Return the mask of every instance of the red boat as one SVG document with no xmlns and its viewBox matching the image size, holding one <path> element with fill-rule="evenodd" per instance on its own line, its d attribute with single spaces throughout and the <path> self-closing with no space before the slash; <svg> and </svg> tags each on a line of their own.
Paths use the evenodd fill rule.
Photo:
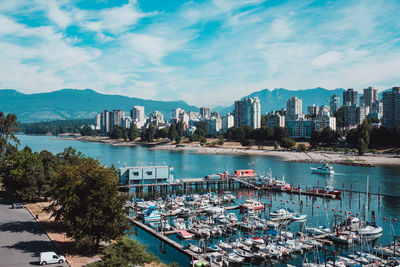
<svg viewBox="0 0 400 267">
<path fill-rule="evenodd" d="M 246 203 L 244 203 L 239 206 L 241 210 L 245 210 L 249 209 L 254 210 L 262 210 L 264 208 L 264 204 L 261 203 L 261 202 L 254 200 L 246 200 Z"/>
</svg>

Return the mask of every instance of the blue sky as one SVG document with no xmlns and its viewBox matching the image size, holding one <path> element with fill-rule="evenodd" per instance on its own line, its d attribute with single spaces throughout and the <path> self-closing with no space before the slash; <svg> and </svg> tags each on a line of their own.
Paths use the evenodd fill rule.
<svg viewBox="0 0 400 267">
<path fill-rule="evenodd" d="M 171 100 L 180 99 L 196 105 L 225 105 L 254 91 L 269 88 L 305 89 L 319 86 L 330 89 L 351 87 L 360 90 L 370 85 L 381 90 L 400 85 L 400 1 L 346 1 L 226 0 L 70 0 L 2 0 L 0 6 L 0 88 L 13 88 L 25 93 L 44 92 L 66 88 L 90 88 L 103 93 L 126 95 L 150 99 Z"/>
</svg>

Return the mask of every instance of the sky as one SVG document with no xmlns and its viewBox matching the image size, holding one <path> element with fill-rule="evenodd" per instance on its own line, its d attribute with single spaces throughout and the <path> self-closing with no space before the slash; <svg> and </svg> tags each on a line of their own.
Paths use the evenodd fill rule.
<svg viewBox="0 0 400 267">
<path fill-rule="evenodd" d="M 214 106 L 231 104 L 235 100 L 261 89 L 284 88 L 294 90 L 321 87 L 329 89 L 342 88 L 354 88 L 358 90 L 371 86 L 381 90 L 400 85 L 400 0 L 332 1 L 234 0 L 62 0 L 0 0 L 0 88 L 12 88 L 24 93 L 48 92 L 64 88 L 91 89 L 108 94 L 118 94 L 148 99 L 167 100 L 184 100 L 190 104 Z"/>
</svg>

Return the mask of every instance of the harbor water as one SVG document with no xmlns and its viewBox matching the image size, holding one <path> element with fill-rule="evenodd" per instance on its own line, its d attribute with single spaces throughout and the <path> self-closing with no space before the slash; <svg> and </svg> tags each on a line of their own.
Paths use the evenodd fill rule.
<svg viewBox="0 0 400 267">
<path fill-rule="evenodd" d="M 35 136 L 19 135 L 20 147 L 29 146 L 35 151 L 47 150 L 53 153 L 58 153 L 63 151 L 65 147 L 71 146 L 85 155 L 95 158 L 107 165 L 113 164 L 117 167 L 130 166 L 167 165 L 174 167 L 175 178 L 199 178 L 209 174 L 227 171 L 232 172 L 236 169 L 254 169 L 258 175 L 267 175 L 270 169 L 273 175 L 280 179 L 284 176 L 287 182 L 294 187 L 301 186 L 302 188 L 328 184 L 336 188 L 363 192 L 367 191 L 367 178 L 369 176 L 370 192 L 375 193 L 380 192 L 381 196 L 372 194 L 369 201 L 366 195 L 353 192 L 353 194 L 346 193 L 341 200 L 328 199 L 278 193 L 267 196 L 248 189 L 243 189 L 233 193 L 237 195 L 236 205 L 242 203 L 249 195 L 258 198 L 262 202 L 272 204 L 272 210 L 283 204 L 296 211 L 300 210 L 299 203 L 303 201 L 303 213 L 308 215 L 306 224 L 310 226 L 331 225 L 334 214 L 343 215 L 347 213 L 363 215 L 364 210 L 368 211 L 367 218 L 369 219 L 371 210 L 375 211 L 377 224 L 383 227 L 383 235 L 375 243 L 389 244 L 394 234 L 400 234 L 399 222 L 394 220 L 400 219 L 400 166 L 372 167 L 360 167 L 340 165 L 334 165 L 336 175 L 328 177 L 312 174 L 309 167 L 315 167 L 319 164 L 285 162 L 275 157 L 243 155 L 201 155 L 190 152 L 177 152 L 150 150 L 140 146 L 116 146 L 85 142 L 58 139 L 51 136 Z M 181 266 L 186 266 L 191 262 L 189 258 L 173 248 L 159 241 L 154 237 L 141 229 L 133 228 L 132 238 L 149 245 L 148 250 L 155 254 L 164 263 L 176 262 Z M 289 227 L 292 232 L 301 231 L 304 225 L 300 223 L 292 223 Z M 297 265 L 299 259 L 288 262 Z M 261 214 L 265 218 L 267 214 Z M 175 236 L 170 237 L 175 240 Z"/>
</svg>

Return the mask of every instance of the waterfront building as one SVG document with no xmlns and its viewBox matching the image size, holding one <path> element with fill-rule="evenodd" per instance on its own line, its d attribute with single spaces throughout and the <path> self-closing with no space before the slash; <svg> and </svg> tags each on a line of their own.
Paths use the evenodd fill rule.
<svg viewBox="0 0 400 267">
<path fill-rule="evenodd" d="M 200 114 L 202 118 L 207 119 L 210 117 L 210 108 L 206 107 L 201 107 L 200 110 Z"/>
<path fill-rule="evenodd" d="M 378 99 L 378 90 L 371 87 L 367 87 L 369 88 L 363 89 L 364 94 L 363 95 L 363 101 L 365 106 L 368 106 L 372 111 L 372 106 Z"/>
<path fill-rule="evenodd" d="M 174 182 L 173 168 L 169 166 L 147 166 L 143 167 L 127 167 L 119 168 L 120 184 L 123 185 L 146 184 L 172 183 Z"/>
<path fill-rule="evenodd" d="M 250 98 L 246 98 L 242 100 L 235 101 L 235 107 L 233 112 L 234 118 L 234 123 L 236 127 L 245 126 L 250 126 L 256 129 L 261 127 L 261 111 L 260 102 L 258 97 L 254 97 Z"/>
<path fill-rule="evenodd" d="M 198 112 L 191 111 L 187 114 L 189 114 L 189 119 L 190 121 L 194 120 L 196 121 L 200 120 L 201 116 L 202 115 Z"/>
<path fill-rule="evenodd" d="M 391 130 L 393 130 L 398 126 L 400 126 L 400 87 L 393 87 L 391 91 L 387 91 L 383 93 L 382 97 L 383 107 L 383 115 L 382 122 L 383 126 Z"/>
<path fill-rule="evenodd" d="M 340 96 L 339 96 L 335 94 L 330 96 L 330 111 L 333 116 L 339 108 L 340 106 Z"/>
<path fill-rule="evenodd" d="M 307 114 L 311 116 L 317 116 L 319 112 L 319 107 L 314 104 L 312 106 L 308 106 L 307 109 Z"/>
<path fill-rule="evenodd" d="M 208 135 L 216 135 L 221 133 L 222 127 L 222 119 L 218 117 L 212 117 L 211 119 L 207 120 L 207 125 Z"/>
<path fill-rule="evenodd" d="M 175 108 L 177 109 L 173 109 L 171 113 L 171 121 L 177 123 L 181 114 L 185 113 L 185 111 L 184 110 L 180 108 Z"/>
<path fill-rule="evenodd" d="M 146 121 L 145 115 L 145 111 L 144 106 L 134 106 L 130 113 L 131 116 L 133 121 L 135 122 L 138 128 L 139 128 L 143 127 Z"/>
<path fill-rule="evenodd" d="M 349 106 L 345 106 L 344 109 L 344 127 L 346 127 L 350 128 L 356 125 L 357 123 L 357 109 L 356 105 L 353 105 Z"/>
<path fill-rule="evenodd" d="M 102 119 L 101 113 L 100 113 L 96 115 L 95 120 L 95 130 L 101 130 L 101 117 Z"/>
<path fill-rule="evenodd" d="M 219 112 L 215 111 L 211 113 L 211 117 L 219 118 L 220 116 Z"/>
<path fill-rule="evenodd" d="M 383 102 L 380 100 L 378 100 L 373 103 L 372 104 L 372 108 L 371 106 L 369 117 L 377 118 L 377 119 L 381 120 L 383 116 Z"/>
<path fill-rule="evenodd" d="M 129 116 L 125 116 L 122 120 L 122 127 L 127 128 L 127 129 L 130 128 L 131 125 L 133 121 L 131 117 Z"/>
<path fill-rule="evenodd" d="M 286 127 L 288 131 L 291 138 L 310 138 L 313 128 L 313 122 L 312 120 L 308 120 L 298 119 L 300 120 L 296 120 L 286 121 Z"/>
<path fill-rule="evenodd" d="M 301 117 L 302 113 L 302 100 L 297 98 L 298 97 L 293 97 L 287 100 L 287 104 L 285 120 L 288 121 L 297 120 Z"/>
<path fill-rule="evenodd" d="M 356 116 L 356 123 L 358 124 L 362 123 L 365 118 L 367 118 L 367 117 L 369 113 L 369 106 L 363 106 L 361 107 L 357 107 Z"/>
<path fill-rule="evenodd" d="M 221 134 L 226 134 L 229 128 L 233 127 L 234 125 L 234 116 L 229 113 L 226 115 L 222 116 L 221 121 L 222 119 L 222 125 Z"/>
<path fill-rule="evenodd" d="M 284 116 L 277 112 L 276 112 L 272 114 L 268 114 L 266 118 L 266 127 L 268 127 L 274 129 L 279 126 L 280 127 L 285 127 L 285 116 Z"/>
<path fill-rule="evenodd" d="M 150 113 L 150 123 L 151 121 L 153 125 L 157 127 L 158 126 L 163 124 L 164 122 L 164 118 L 163 114 L 159 111 L 154 111 Z"/>
<path fill-rule="evenodd" d="M 343 92 L 343 106 L 350 106 L 354 105 L 357 106 L 358 104 L 358 92 L 351 88 L 347 89 L 349 90 Z"/>
</svg>

